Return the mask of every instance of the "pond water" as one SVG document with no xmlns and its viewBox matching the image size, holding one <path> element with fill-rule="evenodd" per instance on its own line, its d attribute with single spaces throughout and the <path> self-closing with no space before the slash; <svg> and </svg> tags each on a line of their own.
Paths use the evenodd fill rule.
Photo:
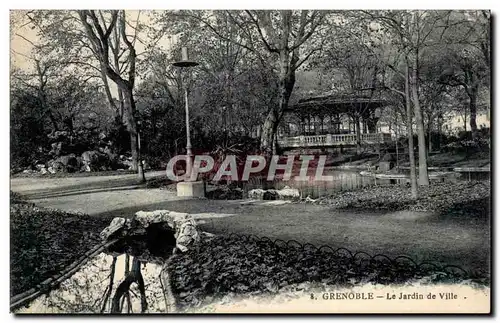
<svg viewBox="0 0 500 323">
<path fill-rule="evenodd" d="M 318 181 L 311 179 L 308 181 L 300 181 L 294 180 L 294 177 L 287 181 L 280 179 L 276 179 L 272 181 L 268 181 L 264 178 L 251 178 L 250 181 L 242 185 L 245 192 L 250 190 L 259 188 L 266 189 L 281 189 L 287 186 L 298 189 L 303 197 L 309 196 L 313 198 L 330 194 L 335 192 L 352 190 L 375 185 L 400 184 L 404 184 L 406 180 L 398 180 L 378 179 L 360 175 L 360 171 L 348 170 L 331 170 L 325 173 L 325 175 L 333 175 L 333 181 Z"/>
<path fill-rule="evenodd" d="M 45 295 L 39 297 L 33 301 L 26 307 L 18 309 L 15 313 L 59 314 L 66 313 L 110 313 L 114 299 L 117 294 L 118 287 L 125 277 L 126 262 L 131 268 L 135 258 L 124 254 L 117 256 L 115 262 L 112 254 L 102 253 L 89 261 L 72 276 L 61 283 L 60 287 Z M 160 278 L 162 267 L 161 263 L 147 262 L 141 262 L 141 271 L 145 287 L 145 298 L 147 305 L 146 313 L 168 313 L 173 311 L 172 298 L 165 295 Z M 141 313 L 142 297 L 137 283 L 131 283 L 130 288 L 130 308 L 126 297 L 121 297 L 120 304 L 122 313 Z"/>
<path fill-rule="evenodd" d="M 304 198 L 308 196 L 312 198 L 317 198 L 321 196 L 329 195 L 341 191 L 348 191 L 376 185 L 409 185 L 409 179 L 378 179 L 373 177 L 363 176 L 360 173 L 361 170 L 348 170 L 333 169 L 325 171 L 325 175 L 333 175 L 333 181 L 316 181 L 312 179 L 308 181 L 295 181 L 293 175 L 290 180 L 286 181 L 280 179 L 276 179 L 272 181 L 268 181 L 264 178 L 250 178 L 250 181 L 242 184 L 245 195 L 249 190 L 258 188 L 267 189 L 281 189 L 287 186 L 298 189 L 301 194 Z M 459 174 L 455 179 L 439 179 L 439 181 L 463 180 L 466 181 L 490 180 L 490 172 L 464 172 Z M 430 181 L 437 181 L 435 178 Z"/>
</svg>

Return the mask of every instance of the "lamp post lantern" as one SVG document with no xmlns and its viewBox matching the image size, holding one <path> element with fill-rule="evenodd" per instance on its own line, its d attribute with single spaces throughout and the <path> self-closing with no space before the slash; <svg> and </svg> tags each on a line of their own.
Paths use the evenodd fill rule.
<svg viewBox="0 0 500 323">
<path fill-rule="evenodd" d="M 189 109 L 188 96 L 187 83 L 184 86 L 185 111 L 186 133 L 186 153 L 187 157 L 186 164 L 186 181 L 190 181 L 191 172 L 192 166 L 192 149 L 190 135 Z M 174 66 L 182 68 L 186 68 L 193 67 L 200 64 L 189 59 L 187 47 L 182 47 L 182 53 L 181 60 L 171 64 Z"/>
</svg>

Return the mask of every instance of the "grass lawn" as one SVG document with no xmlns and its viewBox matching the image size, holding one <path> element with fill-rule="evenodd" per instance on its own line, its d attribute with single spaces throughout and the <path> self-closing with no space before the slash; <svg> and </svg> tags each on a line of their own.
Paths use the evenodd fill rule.
<svg viewBox="0 0 500 323">
<path fill-rule="evenodd" d="M 487 272 L 489 267 L 490 239 L 489 235 L 490 229 L 488 220 L 463 217 L 450 217 L 434 212 L 420 212 L 403 210 L 393 211 L 368 211 L 339 210 L 323 205 L 299 204 L 286 204 L 279 206 L 244 206 L 236 216 L 206 219 L 200 226 L 204 230 L 215 233 L 236 233 L 270 237 L 271 239 L 296 240 L 302 243 L 311 243 L 318 246 L 324 244 L 336 247 L 345 247 L 354 252 L 363 251 L 372 254 L 382 253 L 391 256 L 408 255 L 419 262 L 428 261 L 436 263 L 460 266 L 467 270 L 473 271 L 478 270 Z M 224 210 L 226 214 L 232 210 Z"/>
</svg>

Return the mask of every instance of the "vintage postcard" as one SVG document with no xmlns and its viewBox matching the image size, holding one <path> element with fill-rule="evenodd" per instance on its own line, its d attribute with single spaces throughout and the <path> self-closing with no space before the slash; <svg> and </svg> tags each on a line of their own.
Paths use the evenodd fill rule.
<svg viewBox="0 0 500 323">
<path fill-rule="evenodd" d="M 491 270 L 491 23 L 490 10 L 10 10 L 10 311 L 15 314 L 104 314 L 307 313 L 356 314 L 415 313 L 484 314 L 491 313 Z"/>
</svg>

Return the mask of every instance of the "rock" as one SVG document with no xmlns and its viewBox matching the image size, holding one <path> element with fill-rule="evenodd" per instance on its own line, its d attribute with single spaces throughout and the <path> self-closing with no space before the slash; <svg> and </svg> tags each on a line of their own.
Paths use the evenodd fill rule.
<svg viewBox="0 0 500 323">
<path fill-rule="evenodd" d="M 65 167 L 59 160 L 59 158 L 53 160 L 50 160 L 48 163 L 47 161 L 47 166 L 52 169 L 56 172 L 64 172 L 66 168 Z"/>
<path fill-rule="evenodd" d="M 267 190 L 259 189 L 250 190 L 248 193 L 249 198 L 255 199 L 272 200 L 281 200 L 300 199 L 300 193 L 298 189 L 291 188 L 286 185 L 283 189 L 279 190 L 271 189 Z"/>
<path fill-rule="evenodd" d="M 108 155 L 99 152 L 94 150 L 90 151 L 85 151 L 82 155 L 82 163 L 84 167 L 85 171 L 102 170 L 107 170 L 110 164 L 110 161 Z"/>
<path fill-rule="evenodd" d="M 73 172 L 79 169 L 81 164 L 81 157 L 80 160 L 73 154 L 68 154 L 70 155 L 61 156 L 52 161 L 49 162 L 49 166 L 52 166 L 56 171 L 69 172 Z"/>
<path fill-rule="evenodd" d="M 184 252 L 192 248 L 196 248 L 196 246 L 200 241 L 200 235 L 197 229 L 196 223 L 193 218 L 188 218 L 181 221 L 175 228 L 176 232 L 175 236 L 176 238 L 176 246 L 180 251 Z"/>
<path fill-rule="evenodd" d="M 106 146 L 103 151 L 103 153 L 107 155 L 109 160 L 112 161 L 116 161 L 118 156 L 114 153 L 113 152 L 110 146 Z"/>
<path fill-rule="evenodd" d="M 278 195 L 279 195 L 280 199 L 296 199 L 300 198 L 300 193 L 298 189 L 291 188 L 287 186 L 286 186 L 282 189 L 277 191 Z"/>
<path fill-rule="evenodd" d="M 59 156 L 61 152 L 62 148 L 62 142 L 60 141 L 51 144 L 51 151 L 49 153 L 50 155 L 55 156 Z"/>
<path fill-rule="evenodd" d="M 57 172 L 53 167 L 49 167 L 48 170 L 51 174 L 55 174 Z"/>
<path fill-rule="evenodd" d="M 308 195 L 305 200 L 306 203 L 314 203 L 319 199 L 313 199 Z"/>
<path fill-rule="evenodd" d="M 126 221 L 126 219 L 124 218 L 119 217 L 115 217 L 112 221 L 109 226 L 104 229 L 100 234 L 101 239 L 105 241 L 109 239 L 109 237 L 118 231 L 125 227 Z"/>
<path fill-rule="evenodd" d="M 161 239 L 155 240 L 155 244 L 167 243 L 173 246 L 172 234 L 175 240 L 175 244 L 178 249 L 183 252 L 195 248 L 200 241 L 200 232 L 198 231 L 196 223 L 192 216 L 186 213 L 182 213 L 165 210 L 150 211 L 152 212 L 141 211 L 137 212 L 132 220 L 119 217 L 114 218 L 108 227 L 107 227 L 100 233 L 100 237 L 105 241 L 118 236 L 126 237 L 137 236 L 142 237 L 145 235 L 153 234 L 146 239 Z"/>
<path fill-rule="evenodd" d="M 263 199 L 263 196 L 266 191 L 262 189 L 253 189 L 248 192 L 248 197 L 254 199 Z"/>
<path fill-rule="evenodd" d="M 45 169 L 45 164 L 36 164 L 35 167 L 36 170 L 39 171 L 41 171 L 44 167 Z"/>
<path fill-rule="evenodd" d="M 131 170 L 133 168 L 133 164 L 132 160 L 125 160 L 120 163 L 125 166 L 128 169 L 126 170 Z"/>
<path fill-rule="evenodd" d="M 200 234 L 198 231 L 196 223 L 190 214 L 164 210 L 157 210 L 150 212 L 140 211 L 135 214 L 134 220 L 138 221 L 142 226 L 146 228 L 155 223 L 163 223 L 175 231 L 176 247 L 183 252 L 196 247 L 200 240 Z"/>
<path fill-rule="evenodd" d="M 42 175 L 44 175 L 48 173 L 47 169 L 44 167 L 43 168 L 42 167 L 40 171 Z"/>
<path fill-rule="evenodd" d="M 140 223 L 143 227 L 147 228 L 150 224 L 155 223 L 166 222 L 170 224 L 171 222 L 171 228 L 173 225 L 172 219 L 168 217 L 170 211 L 166 210 L 157 210 L 155 211 L 148 212 L 144 211 L 140 211 L 135 213 L 135 217 L 134 219 Z"/>
<path fill-rule="evenodd" d="M 279 195 L 277 190 L 271 189 L 266 191 L 265 191 L 262 197 L 263 200 L 277 200 L 279 199 Z"/>
</svg>

